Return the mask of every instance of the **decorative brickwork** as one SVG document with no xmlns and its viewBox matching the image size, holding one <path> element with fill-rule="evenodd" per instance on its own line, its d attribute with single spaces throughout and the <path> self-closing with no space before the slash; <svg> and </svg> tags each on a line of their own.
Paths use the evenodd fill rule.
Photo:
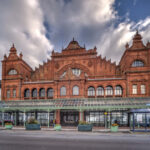
<svg viewBox="0 0 150 150">
<path fill-rule="evenodd" d="M 119 65 L 116 65 L 116 63 L 112 63 L 111 60 L 105 60 L 107 59 L 97 55 L 97 50 L 95 46 L 93 49 L 87 50 L 79 45 L 78 42 L 73 39 L 66 48 L 61 51 L 60 53 L 52 51 L 52 59 L 48 61 L 34 70 L 24 61 L 22 53 L 18 56 L 17 51 L 14 45 L 10 48 L 10 52 L 8 58 L 5 54 L 2 64 L 2 100 L 13 100 L 36 99 L 65 98 L 102 97 L 143 97 L 150 96 L 150 43 L 148 42 L 146 46 L 143 44 L 141 35 L 137 31 L 133 39 L 132 47 L 126 44 L 126 49 L 120 61 Z M 62 91 L 61 90 L 62 87 L 66 87 Z M 73 90 L 80 90 L 73 92 Z M 16 91 L 16 97 L 15 94 L 15 89 Z M 77 88 L 72 87 L 76 86 Z"/>
</svg>

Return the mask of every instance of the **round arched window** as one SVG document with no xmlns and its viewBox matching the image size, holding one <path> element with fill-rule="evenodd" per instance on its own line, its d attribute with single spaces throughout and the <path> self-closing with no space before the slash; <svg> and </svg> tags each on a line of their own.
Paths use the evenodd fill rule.
<svg viewBox="0 0 150 150">
<path fill-rule="evenodd" d="M 25 89 L 24 93 L 24 97 L 27 98 L 31 97 L 30 96 L 30 90 L 29 89 Z"/>
<path fill-rule="evenodd" d="M 99 86 L 96 91 L 96 95 L 99 96 L 104 96 L 104 88 L 101 86 Z"/>
<path fill-rule="evenodd" d="M 37 89 L 33 89 L 32 92 L 32 97 L 35 98 L 37 97 Z"/>
<path fill-rule="evenodd" d="M 11 69 L 8 73 L 8 75 L 16 75 L 17 73 L 17 71 L 15 69 Z"/>
<path fill-rule="evenodd" d="M 95 96 L 95 91 L 94 87 L 89 87 L 88 90 L 88 96 Z"/>
<path fill-rule="evenodd" d="M 48 88 L 47 93 L 47 97 L 50 97 L 48 98 L 53 97 L 54 90 L 52 89 L 54 88 Z"/>
<path fill-rule="evenodd" d="M 144 65 L 143 61 L 139 60 L 135 60 L 132 64 L 132 67 L 143 67 Z"/>
<path fill-rule="evenodd" d="M 112 86 L 107 86 L 106 89 L 106 96 L 108 96 L 113 95 L 113 90 Z"/>
<path fill-rule="evenodd" d="M 79 95 L 79 87 L 78 86 L 74 86 L 73 89 L 73 95 Z"/>
<path fill-rule="evenodd" d="M 122 87 L 119 85 L 118 84 L 115 88 L 115 95 L 122 95 L 123 91 L 122 92 Z"/>
<path fill-rule="evenodd" d="M 43 88 L 41 88 L 39 92 L 39 97 L 45 97 L 45 89 Z"/>
<path fill-rule="evenodd" d="M 61 97 L 62 96 L 66 96 L 66 87 L 64 86 L 62 88 L 61 86 L 60 92 Z"/>
</svg>

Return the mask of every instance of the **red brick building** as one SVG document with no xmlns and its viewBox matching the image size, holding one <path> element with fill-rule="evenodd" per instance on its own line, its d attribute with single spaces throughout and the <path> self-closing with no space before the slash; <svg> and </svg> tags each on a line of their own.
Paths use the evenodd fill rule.
<svg viewBox="0 0 150 150">
<path fill-rule="evenodd" d="M 133 38 L 132 46 L 126 44 L 124 53 L 118 65 L 102 57 L 97 55 L 97 48 L 95 47 L 92 49 L 86 50 L 85 47 L 81 47 L 78 42 L 73 39 L 66 48 L 61 51 L 60 53 L 56 52 L 52 52 L 51 60 L 49 60 L 45 63 L 34 70 L 24 61 L 22 53 L 19 56 L 16 49 L 14 45 L 10 48 L 10 52 L 8 56 L 5 55 L 2 64 L 2 100 L 6 101 L 17 100 L 27 101 L 28 100 L 43 100 L 43 102 L 49 99 L 55 100 L 60 99 L 93 98 L 105 99 L 110 98 L 114 99 L 120 97 L 126 98 L 137 97 L 150 97 L 150 45 L 149 41 L 146 45 L 143 44 L 141 35 L 137 32 Z M 74 113 L 73 118 L 80 116 L 78 111 L 65 111 L 55 110 L 55 119 L 60 124 L 62 116 L 64 122 L 66 117 L 68 117 L 70 113 Z M 83 118 L 88 121 L 91 121 L 85 117 L 92 115 L 92 113 L 96 116 L 97 111 L 93 113 L 88 112 L 87 113 L 85 109 Z M 100 118 L 101 116 L 101 111 L 98 111 Z M 127 116 L 128 119 L 128 113 Z"/>
</svg>

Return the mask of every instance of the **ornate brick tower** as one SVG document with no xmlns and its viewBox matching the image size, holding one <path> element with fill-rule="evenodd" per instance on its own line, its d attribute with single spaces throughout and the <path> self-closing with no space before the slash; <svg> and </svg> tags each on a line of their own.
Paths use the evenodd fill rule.
<svg viewBox="0 0 150 150">
<path fill-rule="evenodd" d="M 4 58 L 2 62 L 2 95 L 2 99 L 5 100 L 17 99 L 21 99 L 21 85 L 23 80 L 25 80 L 31 76 L 32 69 L 27 64 L 22 58 L 23 56 L 21 52 L 19 56 L 17 55 L 17 51 L 14 45 L 14 43 L 10 49 L 10 52 L 8 58 L 5 54 L 4 57 Z"/>
</svg>

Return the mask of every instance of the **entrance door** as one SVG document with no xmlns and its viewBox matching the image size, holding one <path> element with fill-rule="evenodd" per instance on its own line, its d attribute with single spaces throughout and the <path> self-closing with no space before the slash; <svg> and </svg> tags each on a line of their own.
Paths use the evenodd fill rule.
<svg viewBox="0 0 150 150">
<path fill-rule="evenodd" d="M 73 111 L 63 111 L 60 113 L 61 117 L 61 125 L 68 126 L 77 126 L 78 125 L 79 117 L 79 112 Z"/>
</svg>

